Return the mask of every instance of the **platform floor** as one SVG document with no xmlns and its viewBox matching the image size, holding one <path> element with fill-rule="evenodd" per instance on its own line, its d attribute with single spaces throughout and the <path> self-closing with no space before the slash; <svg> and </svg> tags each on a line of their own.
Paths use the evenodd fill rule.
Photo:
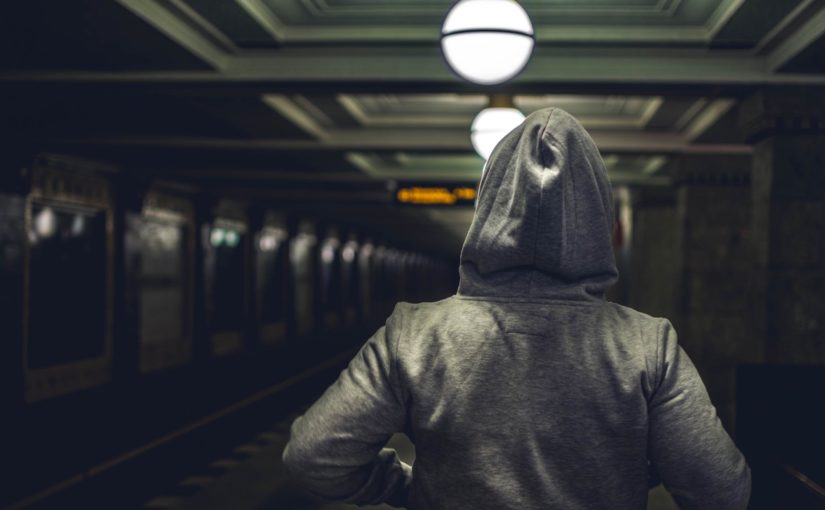
<svg viewBox="0 0 825 510">
<path fill-rule="evenodd" d="M 288 440 L 289 425 L 297 415 L 292 415 L 269 431 L 259 434 L 254 441 L 236 447 L 232 455 L 213 460 L 201 473 L 195 473 L 179 482 L 178 487 L 170 489 L 169 494 L 162 494 L 146 502 L 144 508 L 175 510 L 354 510 L 359 508 L 370 510 L 385 510 L 394 508 L 386 505 L 358 507 L 346 504 L 332 504 L 312 499 L 288 479 L 281 461 L 281 454 Z M 650 492 L 648 510 L 679 510 L 668 493 L 660 486 Z M 395 434 L 388 445 L 396 449 L 404 462 L 412 463 L 416 457 L 414 447 L 404 434 Z"/>
</svg>

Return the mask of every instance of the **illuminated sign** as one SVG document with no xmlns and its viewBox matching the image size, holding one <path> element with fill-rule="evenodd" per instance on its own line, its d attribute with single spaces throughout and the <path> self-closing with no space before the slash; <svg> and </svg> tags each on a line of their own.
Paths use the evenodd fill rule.
<svg viewBox="0 0 825 510">
<path fill-rule="evenodd" d="M 461 205 L 474 205 L 477 194 L 476 186 L 466 184 L 454 185 L 436 184 L 432 185 L 418 184 L 406 184 L 400 185 L 394 190 L 394 199 L 396 203 L 407 205 L 421 205 L 425 206 L 432 205 L 446 206 Z"/>
</svg>

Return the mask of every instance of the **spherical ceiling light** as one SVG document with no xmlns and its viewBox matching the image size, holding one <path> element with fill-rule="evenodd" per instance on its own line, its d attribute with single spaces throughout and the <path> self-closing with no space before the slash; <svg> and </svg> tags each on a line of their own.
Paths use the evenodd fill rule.
<svg viewBox="0 0 825 510">
<path fill-rule="evenodd" d="M 491 85 L 502 83 L 512 79 L 522 71 L 528 62 L 534 46 L 534 36 L 532 24 L 525 10 L 514 0 L 459 0 L 446 16 L 441 33 L 441 46 L 444 57 L 449 67 L 462 78 L 478 84 Z"/>
<path fill-rule="evenodd" d="M 496 146 L 508 133 L 521 124 L 525 117 L 523 113 L 513 107 L 492 106 L 481 111 L 475 118 L 471 126 L 471 141 L 475 150 L 483 159 L 487 160 Z"/>
</svg>

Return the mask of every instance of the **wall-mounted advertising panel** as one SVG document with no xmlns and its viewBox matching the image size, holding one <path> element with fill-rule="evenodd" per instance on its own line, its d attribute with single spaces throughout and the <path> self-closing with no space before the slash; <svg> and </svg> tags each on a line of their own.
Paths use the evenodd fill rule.
<svg viewBox="0 0 825 510">
<path fill-rule="evenodd" d="M 107 382 L 111 379 L 113 300 L 113 228 L 112 195 L 110 184 L 104 177 L 84 171 L 82 162 L 62 166 L 52 165 L 47 161 L 32 170 L 32 185 L 26 206 L 26 228 L 27 238 L 24 273 L 23 356 L 25 379 L 25 399 L 30 402 L 79 390 Z"/>
</svg>

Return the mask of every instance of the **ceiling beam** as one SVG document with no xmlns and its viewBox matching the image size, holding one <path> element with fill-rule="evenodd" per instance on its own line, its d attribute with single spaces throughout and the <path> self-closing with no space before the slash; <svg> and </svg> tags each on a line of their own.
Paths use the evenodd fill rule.
<svg viewBox="0 0 825 510">
<path fill-rule="evenodd" d="M 141 169 L 142 173 L 176 178 L 180 178 L 203 181 L 251 181 L 265 186 L 268 183 L 315 183 L 370 184 L 375 180 L 364 173 L 332 171 L 293 171 L 234 168 L 219 169 L 215 168 L 159 168 L 153 167 L 149 169 Z"/>
<path fill-rule="evenodd" d="M 825 2 L 821 2 L 820 9 L 812 16 L 800 27 L 796 30 L 784 41 L 775 48 L 767 55 L 766 62 L 767 70 L 771 72 L 777 72 L 792 59 L 825 34 Z"/>
<path fill-rule="evenodd" d="M 241 150 L 304 151 L 345 151 L 368 150 L 393 151 L 397 150 L 473 152 L 467 130 L 371 129 L 333 129 L 322 140 L 254 139 L 198 138 L 194 137 L 101 137 L 53 140 L 56 144 L 67 145 L 162 148 L 183 148 Z M 691 153 L 714 154 L 751 154 L 753 149 L 748 145 L 702 144 L 692 144 L 686 136 L 677 133 L 661 132 L 628 132 L 591 130 L 590 133 L 600 150 L 607 153 L 660 154 Z"/>
<path fill-rule="evenodd" d="M 443 89 L 491 90 L 463 82 L 451 74 L 436 48 L 297 48 L 230 55 L 212 53 L 207 48 L 189 48 L 207 54 L 208 58 L 221 72 L 180 72 L 10 71 L 0 73 L 0 82 L 116 83 L 229 84 L 276 86 L 331 83 L 343 89 L 361 83 L 381 84 L 389 90 L 399 87 L 439 87 Z M 777 74 L 767 69 L 766 58 L 741 51 L 714 52 L 687 50 L 593 50 L 571 48 L 563 51 L 546 49 L 536 53 L 523 74 L 503 88 L 546 87 L 571 87 L 594 86 L 613 88 L 629 85 L 646 85 L 661 88 L 671 85 L 692 86 L 825 84 L 825 74 Z M 767 58 L 776 65 L 804 40 L 810 42 L 818 30 L 810 25 L 804 35 L 795 36 Z M 132 5 L 157 5 L 136 0 L 117 0 Z M 141 12 L 153 10 L 141 7 Z M 816 19 L 822 21 L 822 12 Z"/>
<path fill-rule="evenodd" d="M 693 50 L 618 51 L 577 49 L 536 51 L 524 72 L 513 83 L 535 83 L 550 84 L 581 83 L 718 84 L 825 83 L 825 75 L 777 75 L 765 71 L 765 58 L 740 51 L 720 52 L 715 55 Z M 464 83 L 451 74 L 438 51 L 380 48 L 376 49 L 332 49 L 301 51 L 284 50 L 268 54 L 242 55 L 229 61 L 225 74 L 228 80 L 323 81 L 379 80 L 384 81 L 434 81 L 456 84 Z"/>
</svg>

